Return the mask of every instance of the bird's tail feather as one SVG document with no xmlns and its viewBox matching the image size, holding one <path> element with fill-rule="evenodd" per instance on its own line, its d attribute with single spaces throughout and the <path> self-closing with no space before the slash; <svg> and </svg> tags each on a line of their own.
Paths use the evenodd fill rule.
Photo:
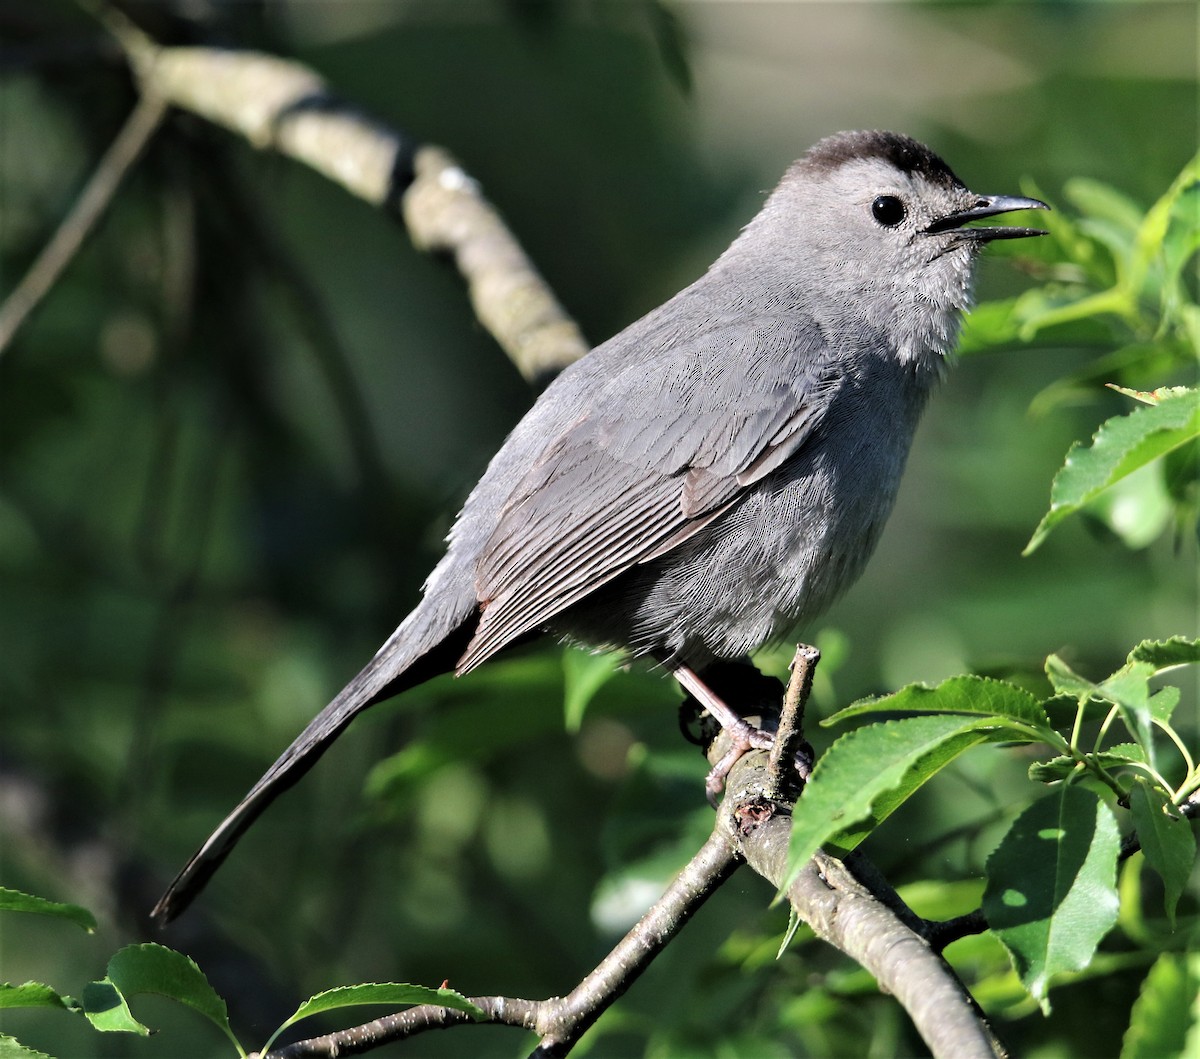
<svg viewBox="0 0 1200 1059">
<path fill-rule="evenodd" d="M 307 772 L 361 710 L 452 669 L 471 636 L 471 622 L 465 622 L 426 652 L 409 661 L 397 657 L 401 645 L 391 640 L 319 714 L 290 745 L 188 861 L 153 909 L 150 917 L 162 927 L 179 915 L 204 887 L 244 832 L 279 795 L 292 786 Z"/>
</svg>

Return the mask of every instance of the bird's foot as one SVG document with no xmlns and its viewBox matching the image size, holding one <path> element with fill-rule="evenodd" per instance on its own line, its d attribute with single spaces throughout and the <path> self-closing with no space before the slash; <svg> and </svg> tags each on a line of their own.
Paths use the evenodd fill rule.
<svg viewBox="0 0 1200 1059">
<path fill-rule="evenodd" d="M 721 726 L 730 744 L 728 748 L 710 770 L 706 778 L 705 787 L 707 800 L 715 809 L 731 769 L 746 754 L 755 750 L 771 751 L 775 744 L 775 733 L 752 725 L 727 704 L 694 670 L 686 666 L 677 666 L 674 670 L 675 677 L 684 688 Z M 795 773 L 802 784 L 807 779 L 812 767 L 813 757 L 811 748 L 805 742 L 794 754 Z M 772 679 L 771 685 L 779 687 Z"/>
<path fill-rule="evenodd" d="M 738 760 L 752 750 L 770 750 L 774 744 L 774 738 L 772 734 L 755 727 L 739 717 L 733 723 L 724 726 L 724 730 L 731 743 L 729 748 L 710 770 L 705 781 L 705 792 L 710 805 L 715 809 L 729 773 Z"/>
</svg>

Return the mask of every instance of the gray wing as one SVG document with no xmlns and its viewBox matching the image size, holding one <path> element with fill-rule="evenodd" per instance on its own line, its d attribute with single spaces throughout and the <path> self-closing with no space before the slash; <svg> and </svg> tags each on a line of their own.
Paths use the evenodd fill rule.
<svg viewBox="0 0 1200 1059">
<path fill-rule="evenodd" d="M 552 441 L 512 491 L 476 561 L 476 587 L 482 613 L 473 639 L 457 668 L 465 673 L 505 646 L 628 569 L 676 547 L 729 508 L 750 487 L 796 453 L 820 421 L 843 379 L 814 324 L 793 318 L 787 321 L 768 320 L 755 329 L 727 325 L 673 344 L 663 343 L 651 357 L 624 356 L 622 370 L 595 392 L 585 411 Z"/>
</svg>

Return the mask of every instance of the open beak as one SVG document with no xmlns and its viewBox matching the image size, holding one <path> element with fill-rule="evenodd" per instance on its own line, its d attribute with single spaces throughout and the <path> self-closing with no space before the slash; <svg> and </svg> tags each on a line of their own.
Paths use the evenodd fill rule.
<svg viewBox="0 0 1200 1059">
<path fill-rule="evenodd" d="M 1048 234 L 1045 230 L 1032 228 L 1008 226 L 997 226 L 963 227 L 970 222 L 1019 210 L 1034 209 L 1051 209 L 1047 204 L 1037 199 L 1014 196 L 997 195 L 993 196 L 980 196 L 972 207 L 946 216 L 935 221 L 924 230 L 925 234 L 935 234 L 953 231 L 959 236 L 981 241 L 1030 237 Z"/>
</svg>

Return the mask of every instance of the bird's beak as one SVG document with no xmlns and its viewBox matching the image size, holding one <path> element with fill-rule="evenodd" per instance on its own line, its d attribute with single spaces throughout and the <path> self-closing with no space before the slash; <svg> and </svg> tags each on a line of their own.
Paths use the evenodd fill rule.
<svg viewBox="0 0 1200 1059">
<path fill-rule="evenodd" d="M 977 227 L 964 227 L 968 222 L 1019 210 L 1034 209 L 1051 209 L 1047 204 L 1037 199 L 1014 196 L 997 195 L 993 196 L 980 196 L 974 205 L 967 209 L 953 213 L 935 221 L 924 230 L 925 234 L 935 234 L 953 231 L 959 236 L 981 241 L 1018 238 L 1045 235 L 1047 231 L 1040 229 L 1009 226 Z"/>
</svg>

